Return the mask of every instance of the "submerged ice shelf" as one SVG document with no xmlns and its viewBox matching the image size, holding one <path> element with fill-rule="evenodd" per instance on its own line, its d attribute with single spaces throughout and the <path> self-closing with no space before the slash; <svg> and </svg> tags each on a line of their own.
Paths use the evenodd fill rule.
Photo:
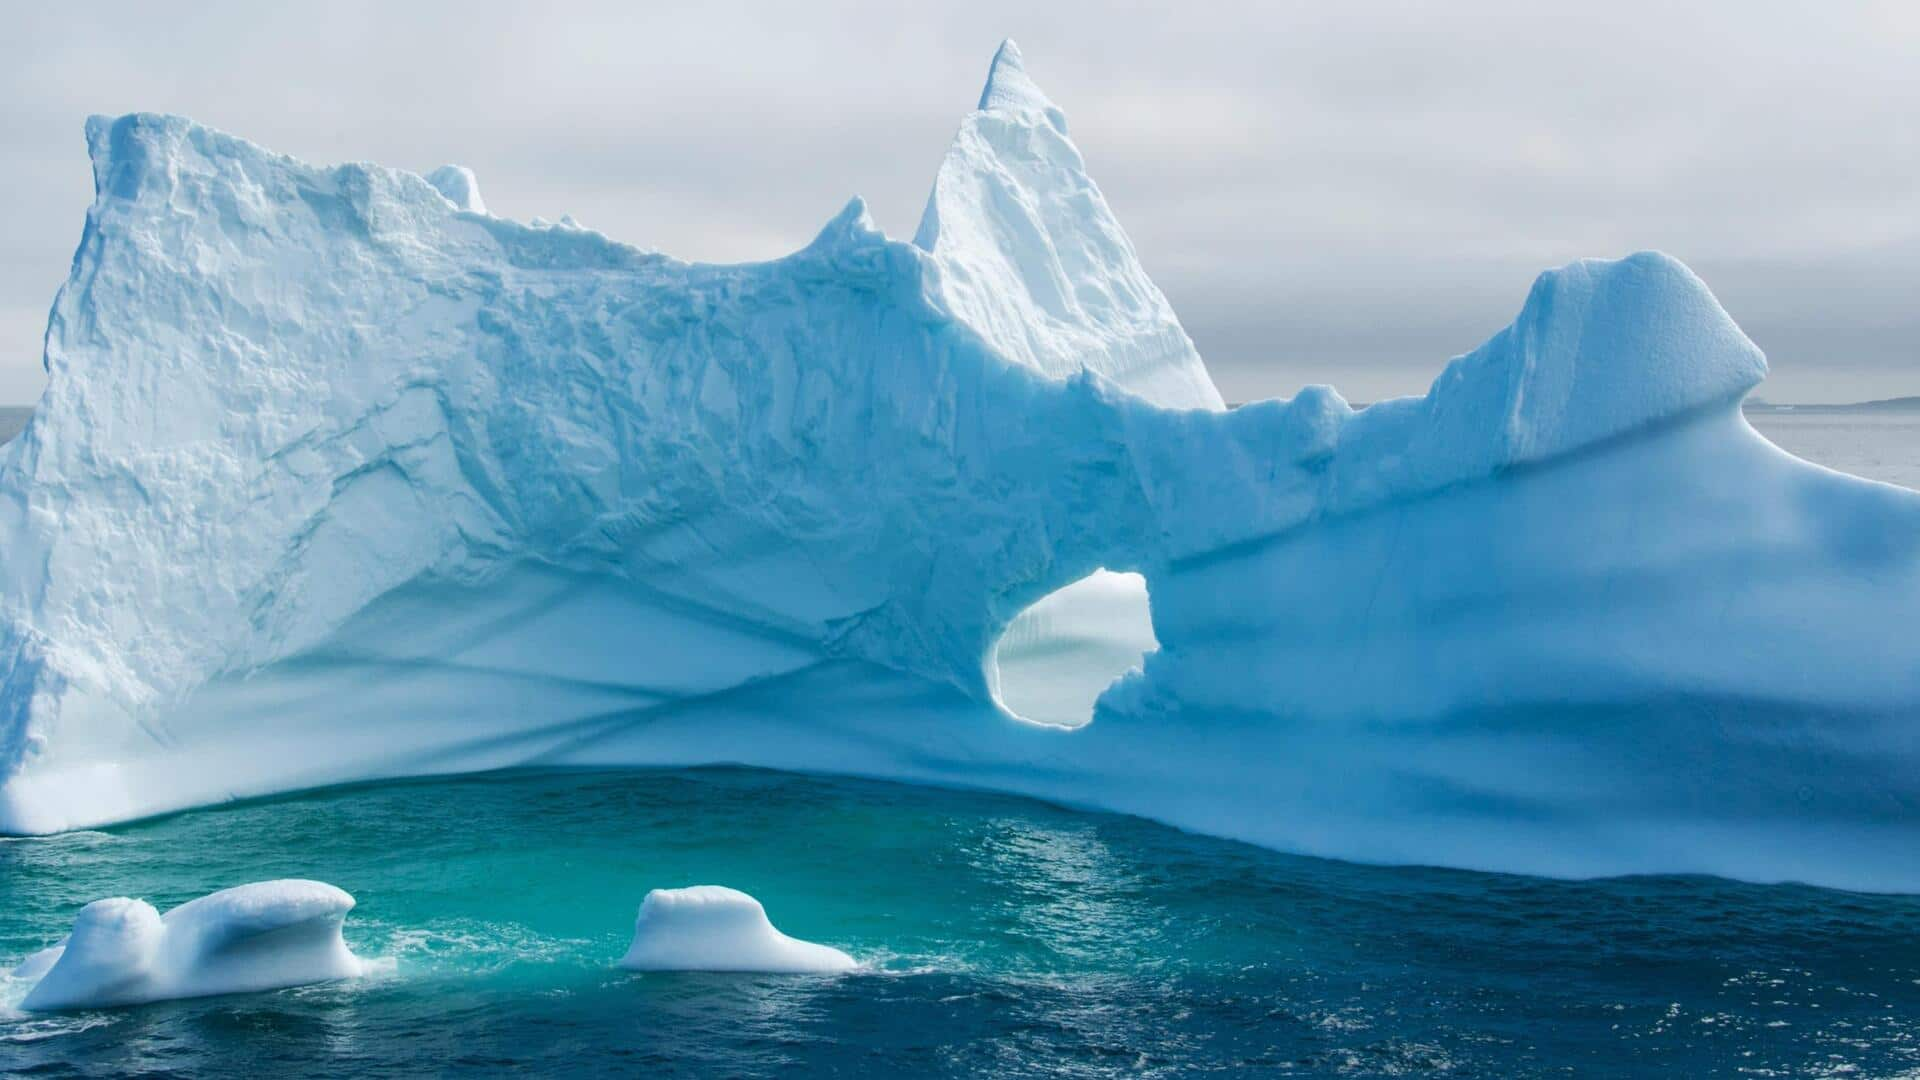
<svg viewBox="0 0 1920 1080">
<path fill-rule="evenodd" d="M 489 215 L 471 172 L 311 167 L 177 117 L 135 115 L 88 124 L 97 198 L 47 331 L 48 387 L 26 432 L 0 449 L 0 832 L 45 833 L 321 783 L 530 764 L 748 764 L 989 787 L 1122 811 L 1293 851 L 1562 874 L 1673 870 L 1920 889 L 1920 641 L 1904 630 L 1920 597 L 1920 495 L 1797 462 L 1753 433 L 1738 410 L 1766 363 L 1695 276 L 1656 253 L 1542 274 L 1513 325 L 1445 367 L 1428 394 L 1353 410 L 1329 387 L 1226 411 L 1170 306 L 1145 275 L 1067 131 L 1009 42 L 943 164 L 914 243 L 886 239 L 855 200 L 801 252 L 758 265 L 692 265 L 573 226 L 522 225 Z M 1072 585 L 1103 569 L 1145 583 L 1151 625 L 1077 616 Z M 1058 646 L 1009 625 L 1035 604 L 1065 606 Z M 1116 675 L 1145 649 L 1078 726 L 1100 664 Z"/>
</svg>

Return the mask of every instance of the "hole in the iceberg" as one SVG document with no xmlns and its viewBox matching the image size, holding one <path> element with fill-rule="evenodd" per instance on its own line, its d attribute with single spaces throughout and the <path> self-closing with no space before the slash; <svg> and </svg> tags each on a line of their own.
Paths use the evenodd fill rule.
<svg viewBox="0 0 1920 1080">
<path fill-rule="evenodd" d="M 1146 581 L 1140 574 L 1101 570 L 1047 595 L 1024 610 L 1008 625 L 989 655 L 987 673 L 997 702 L 1014 716 L 1033 723 L 1070 728 L 1087 724 L 1102 692 L 1158 646 L 1152 630 Z"/>
</svg>

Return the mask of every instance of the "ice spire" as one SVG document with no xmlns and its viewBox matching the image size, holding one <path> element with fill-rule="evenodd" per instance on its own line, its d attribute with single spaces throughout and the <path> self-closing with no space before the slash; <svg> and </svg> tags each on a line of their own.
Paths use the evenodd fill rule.
<svg viewBox="0 0 1920 1080">
<path fill-rule="evenodd" d="M 1002 42 L 994 57 L 977 106 L 980 111 L 1003 111 L 1008 112 L 1033 111 L 1045 113 L 1062 132 L 1066 131 L 1066 120 L 1064 115 L 1029 76 L 1025 68 L 1023 56 L 1016 42 L 1010 37 Z"/>
<path fill-rule="evenodd" d="M 942 265 L 938 288 L 947 306 L 961 321 L 982 331 L 1011 360 L 1058 380 L 1089 370 L 1144 398 L 1172 407 L 1222 409 L 1221 398 L 1167 300 L 1150 279 L 1068 135 L 1067 119 L 1028 75 L 1020 48 L 1009 38 L 997 50 L 976 111 L 966 117 L 940 169 L 914 242 Z"/>
</svg>

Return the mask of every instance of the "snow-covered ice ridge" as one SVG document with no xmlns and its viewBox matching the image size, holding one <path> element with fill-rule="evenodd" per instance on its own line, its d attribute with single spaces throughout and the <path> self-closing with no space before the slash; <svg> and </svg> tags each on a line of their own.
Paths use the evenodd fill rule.
<svg viewBox="0 0 1920 1080">
<path fill-rule="evenodd" d="M 0 451 L 0 831 L 38 834 L 329 782 L 529 764 L 739 763 L 989 787 L 1148 816 L 1196 830 L 1314 854 L 1563 874 L 1672 870 L 1920 889 L 1920 496 L 1792 460 L 1752 432 L 1737 409 L 1766 364 L 1696 277 L 1664 255 L 1578 263 L 1541 275 L 1514 324 L 1443 370 L 1429 394 L 1353 410 L 1329 387 L 1225 411 L 1197 355 L 1086 171 L 1063 118 L 1007 45 L 944 163 L 914 244 L 886 239 L 855 200 L 802 251 L 764 264 L 692 265 L 572 226 L 489 217 L 471 172 L 312 167 L 176 117 L 136 115 L 88 124 L 98 194 L 45 339 L 48 386 L 27 431 Z M 1092 723 L 1075 732 L 1020 722 L 996 704 L 995 641 L 1022 609 L 1101 567 L 1145 575 L 1158 650 L 1103 694 Z"/>
</svg>

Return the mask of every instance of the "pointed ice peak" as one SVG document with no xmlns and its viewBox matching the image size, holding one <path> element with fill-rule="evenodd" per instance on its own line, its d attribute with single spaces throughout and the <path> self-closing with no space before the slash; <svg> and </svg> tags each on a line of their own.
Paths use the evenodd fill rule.
<svg viewBox="0 0 1920 1080">
<path fill-rule="evenodd" d="M 426 177 L 427 181 L 460 210 L 480 214 L 488 213 L 481 197 L 476 176 L 472 170 L 463 166 L 448 164 L 436 169 Z"/>
<path fill-rule="evenodd" d="M 1064 115 L 1028 77 L 1018 45 L 1008 39 L 997 52 L 977 110 L 966 116 L 940 168 L 913 243 L 942 267 L 935 286 L 944 304 L 962 323 L 982 330 L 1008 359 L 1056 380 L 1088 370 L 1130 392 L 1167 407 L 1221 409 L 1222 400 L 1167 300 L 1149 278 L 1069 136 Z"/>
<path fill-rule="evenodd" d="M 1066 126 L 1064 115 L 1028 75 L 1020 49 L 1014 39 L 1008 38 L 1001 44 L 994 57 L 977 108 L 983 111 L 1042 112 L 1048 115 L 1063 132 Z"/>
<path fill-rule="evenodd" d="M 809 249 L 833 246 L 845 246 L 849 243 L 882 236 L 880 231 L 874 223 L 863 198 L 856 195 L 824 226 L 809 245 Z"/>
</svg>

